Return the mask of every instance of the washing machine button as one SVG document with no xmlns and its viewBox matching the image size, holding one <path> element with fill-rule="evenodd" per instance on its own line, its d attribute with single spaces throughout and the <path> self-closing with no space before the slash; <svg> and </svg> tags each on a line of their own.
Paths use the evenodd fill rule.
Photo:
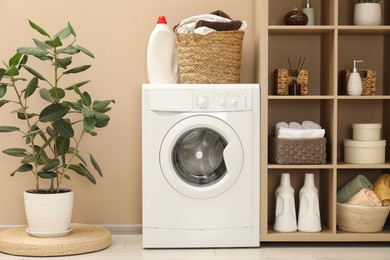
<svg viewBox="0 0 390 260">
<path fill-rule="evenodd" d="M 226 104 L 226 100 L 224 99 L 220 99 L 219 102 L 220 105 L 224 107 Z"/>
</svg>

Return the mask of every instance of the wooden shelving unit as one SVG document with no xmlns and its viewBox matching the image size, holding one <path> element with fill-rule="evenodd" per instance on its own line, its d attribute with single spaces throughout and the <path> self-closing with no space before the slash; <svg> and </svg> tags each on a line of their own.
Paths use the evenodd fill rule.
<svg viewBox="0 0 390 260">
<path fill-rule="evenodd" d="M 267 0 L 265 1 L 255 1 L 258 20 L 256 32 L 258 41 L 258 79 L 262 87 L 261 100 L 261 223 L 261 241 L 311 241 L 390 241 L 390 220 L 388 219 L 383 232 L 371 234 L 342 232 L 337 229 L 336 216 L 336 191 L 356 175 L 363 174 L 372 181 L 385 172 L 390 172 L 390 14 L 390 1 L 381 1 L 383 22 L 381 26 L 353 26 L 353 0 L 311 0 L 316 13 L 316 26 L 283 26 L 283 16 L 294 7 L 303 8 L 304 0 Z M 326 129 L 327 147 L 327 163 L 323 165 L 276 165 L 268 162 L 268 136 L 273 135 L 275 122 L 284 121 L 298 121 L 311 120 L 317 122 Z M 315 174 L 316 185 L 320 193 L 320 206 L 322 225 L 322 231 L 318 233 L 278 233 L 273 230 L 275 207 L 275 198 L 274 193 L 280 182 L 280 174 L 289 171 L 296 196 L 296 207 L 298 207 L 298 193 L 303 184 L 304 174 L 310 172 Z M 378 123 L 382 124 L 383 139 L 387 139 L 386 163 L 373 165 L 363 164 L 347 164 L 343 162 L 343 140 L 352 136 L 352 123 Z M 273 73 L 276 68 L 287 67 L 287 56 L 297 61 L 299 57 L 306 57 L 305 68 L 309 69 L 309 94 L 305 96 L 279 96 L 275 94 Z M 338 94 L 340 70 L 351 68 L 353 59 L 361 59 L 365 61 L 359 68 L 371 68 L 377 71 L 376 95 L 353 97 Z"/>
</svg>

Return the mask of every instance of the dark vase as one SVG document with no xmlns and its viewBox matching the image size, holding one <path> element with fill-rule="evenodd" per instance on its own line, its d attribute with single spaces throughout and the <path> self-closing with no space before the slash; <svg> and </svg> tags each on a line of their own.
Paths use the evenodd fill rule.
<svg viewBox="0 0 390 260">
<path fill-rule="evenodd" d="M 308 17 L 307 16 L 304 12 L 298 10 L 294 10 L 290 12 L 285 15 L 284 20 L 285 25 L 306 25 L 308 21 Z"/>
</svg>

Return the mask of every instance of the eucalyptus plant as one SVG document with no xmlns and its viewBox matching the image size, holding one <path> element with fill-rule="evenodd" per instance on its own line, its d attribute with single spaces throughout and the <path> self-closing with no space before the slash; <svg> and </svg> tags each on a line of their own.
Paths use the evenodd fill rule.
<svg viewBox="0 0 390 260">
<path fill-rule="evenodd" d="M 379 0 L 355 0 L 355 3 L 378 3 L 381 1 Z"/>
<path fill-rule="evenodd" d="M 13 111 L 18 119 L 22 120 L 24 127 L 12 126 L 0 126 L 0 133 L 19 132 L 24 140 L 25 146 L 4 149 L 3 153 L 20 159 L 21 164 L 11 175 L 22 172 L 31 172 L 36 178 L 35 192 L 42 192 L 42 190 L 52 193 L 60 192 L 63 179 L 71 179 L 69 172 L 74 172 L 87 178 L 91 183 L 96 184 L 96 179 L 87 166 L 86 156 L 89 157 L 90 164 L 99 175 L 103 176 L 102 170 L 92 154 L 80 150 L 80 143 L 86 134 L 96 136 L 96 128 L 102 128 L 108 125 L 110 118 L 106 113 L 111 110 L 110 104 L 115 100 L 93 101 L 90 94 L 86 91 L 81 92 L 80 88 L 87 84 L 89 80 L 79 82 L 65 87 L 62 78 L 88 70 L 92 65 L 71 66 L 75 55 L 82 54 L 94 58 L 93 54 L 88 49 L 76 44 L 77 40 L 76 32 L 69 22 L 64 29 L 52 36 L 34 22 L 29 21 L 30 27 L 39 33 L 43 40 L 33 39 L 35 46 L 17 48 L 17 53 L 7 62 L 3 62 L 4 67 L 0 69 L 0 107 L 13 104 L 18 107 Z M 29 65 L 29 58 L 38 58 L 39 64 L 43 63 L 48 64 L 49 69 L 44 70 L 52 73 L 51 80 L 43 73 Z M 41 107 L 35 113 L 30 107 L 32 98 L 40 100 Z M 49 180 L 50 187 L 42 188 L 40 184 L 43 179 Z M 21 75 L 23 74 L 30 75 L 29 80 Z M 71 95 L 70 91 L 76 93 Z"/>
</svg>

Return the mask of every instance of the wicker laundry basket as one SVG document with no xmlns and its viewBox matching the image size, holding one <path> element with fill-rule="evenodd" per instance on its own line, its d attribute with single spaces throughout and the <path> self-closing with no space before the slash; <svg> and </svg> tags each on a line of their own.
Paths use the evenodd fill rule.
<svg viewBox="0 0 390 260">
<path fill-rule="evenodd" d="M 229 84 L 240 83 L 240 73 L 242 46 L 244 34 L 243 30 L 235 30 L 231 31 L 217 31 L 205 35 L 193 34 L 177 34 L 177 42 L 179 58 L 179 70 L 181 83 L 188 84 Z"/>
<path fill-rule="evenodd" d="M 269 136 L 269 158 L 270 162 L 283 165 L 297 165 L 306 164 L 310 165 L 321 164 L 326 164 L 326 138 L 300 139 L 292 139 L 276 138 Z"/>
<path fill-rule="evenodd" d="M 390 206 L 375 207 L 359 206 L 337 203 L 337 225 L 338 229 L 344 231 L 348 232 L 363 233 L 368 233 L 379 232 L 382 230 L 390 211 Z"/>
</svg>

